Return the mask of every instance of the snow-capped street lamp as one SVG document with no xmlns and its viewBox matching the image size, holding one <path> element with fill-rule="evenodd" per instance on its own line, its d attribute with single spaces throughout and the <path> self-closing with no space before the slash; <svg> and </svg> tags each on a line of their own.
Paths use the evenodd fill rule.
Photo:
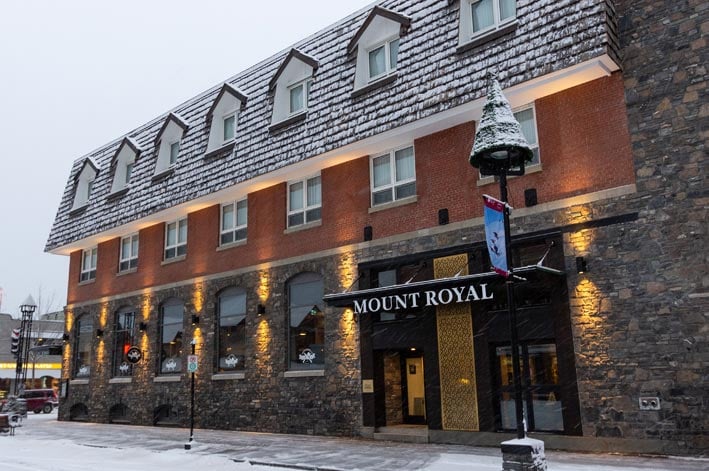
<svg viewBox="0 0 709 471">
<path fill-rule="evenodd" d="M 506 282 L 514 388 L 517 439 L 502 443 L 503 461 L 503 470 L 514 469 L 520 459 L 524 460 L 532 455 L 539 466 L 533 469 L 546 470 L 543 441 L 527 439 L 523 407 L 522 379 L 513 282 L 514 278 L 511 253 L 509 212 L 507 182 L 507 175 L 524 175 L 525 164 L 532 160 L 533 154 L 509 105 L 494 74 L 489 74 L 487 96 L 469 160 L 470 164 L 479 170 L 481 176 L 498 176 L 501 202 L 486 196 L 486 206 L 490 206 L 498 216 L 502 213 L 502 227 L 494 230 L 495 239 L 501 236 L 504 241 L 504 253 L 498 250 L 490 256 L 496 271 L 506 277 Z M 488 226 L 488 212 L 486 207 L 486 234 L 490 233 Z M 499 218 L 491 216 L 495 221 L 499 226 Z"/>
</svg>

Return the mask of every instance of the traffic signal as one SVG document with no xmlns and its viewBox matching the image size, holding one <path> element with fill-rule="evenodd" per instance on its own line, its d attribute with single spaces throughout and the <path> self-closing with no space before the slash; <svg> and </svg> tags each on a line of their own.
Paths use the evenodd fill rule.
<svg viewBox="0 0 709 471">
<path fill-rule="evenodd" d="M 11 336 L 11 352 L 13 356 L 17 357 L 19 353 L 19 346 L 21 330 L 19 329 L 12 329 Z"/>
</svg>

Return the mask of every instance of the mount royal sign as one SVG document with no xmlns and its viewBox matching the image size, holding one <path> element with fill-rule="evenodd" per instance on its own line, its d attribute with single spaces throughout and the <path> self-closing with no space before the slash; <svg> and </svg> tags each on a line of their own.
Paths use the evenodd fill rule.
<svg viewBox="0 0 709 471">
<path fill-rule="evenodd" d="M 453 303 L 463 303 L 493 299 L 493 293 L 487 291 L 487 284 L 471 285 L 422 291 L 403 294 L 395 294 L 354 300 L 354 314 L 364 314 L 372 312 L 405 310 L 415 308 L 445 305 Z"/>
</svg>

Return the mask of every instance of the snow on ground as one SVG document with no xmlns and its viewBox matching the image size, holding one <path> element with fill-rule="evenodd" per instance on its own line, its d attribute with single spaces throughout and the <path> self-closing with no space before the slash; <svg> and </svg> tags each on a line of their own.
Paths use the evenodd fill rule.
<svg viewBox="0 0 709 471">
<path fill-rule="evenodd" d="M 93 424 L 84 424 L 72 429 L 71 439 L 59 436 L 61 429 L 58 422 L 54 438 L 52 421 L 56 421 L 56 411 L 50 414 L 30 414 L 14 436 L 0 434 L 0 471 L 93 471 L 98 469 L 108 471 L 142 470 L 159 471 L 173 471 L 177 469 L 220 471 L 276 471 L 315 469 L 313 454 L 310 459 L 298 454 L 297 446 L 309 437 L 281 435 L 269 442 L 261 440 L 258 434 L 226 434 L 218 432 L 221 437 L 230 437 L 216 447 L 214 443 L 199 443 L 199 434 L 207 435 L 207 431 L 196 431 L 192 450 L 184 450 L 183 443 L 165 440 L 165 433 L 188 437 L 185 429 L 157 429 L 149 427 L 128 428 L 121 426 L 114 432 Z M 360 470 L 385 469 L 393 471 L 391 457 L 386 455 L 385 448 L 394 448 L 402 454 L 424 451 L 432 459 L 420 466 L 394 466 L 396 470 L 411 471 L 499 471 L 502 466 L 499 450 L 464 447 L 451 447 L 443 450 L 438 446 L 414 445 L 343 441 L 324 439 L 314 449 L 334 456 L 339 465 L 320 468 L 353 471 Z M 547 452 L 549 471 L 684 471 L 709 469 L 709 459 L 672 459 L 552 452 Z M 262 455 L 250 462 L 241 455 L 234 455 L 235 444 L 251 440 L 251 444 L 267 453 L 270 459 Z M 362 450 L 362 445 L 370 451 L 374 450 L 377 465 Z M 276 467 L 264 465 L 269 462 L 280 465 Z"/>
</svg>

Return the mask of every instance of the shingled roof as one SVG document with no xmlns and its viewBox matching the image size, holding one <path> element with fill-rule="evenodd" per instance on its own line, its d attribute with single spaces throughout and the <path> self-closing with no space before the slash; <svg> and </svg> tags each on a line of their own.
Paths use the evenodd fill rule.
<svg viewBox="0 0 709 471">
<path fill-rule="evenodd" d="M 347 53 L 347 47 L 371 13 L 371 7 L 361 10 L 225 81 L 249 97 L 239 117 L 234 147 L 224 155 L 204 159 L 210 132 L 206 116 L 223 87 L 222 83 L 74 162 L 45 250 L 52 250 L 279 169 L 436 114 L 484 96 L 487 70 L 495 69 L 505 88 L 606 54 L 616 58 L 612 9 L 607 0 L 518 0 L 518 26 L 513 32 L 472 49 L 458 50 L 458 2 L 446 0 L 382 0 L 378 5 L 411 21 L 407 32 L 400 44 L 396 81 L 363 94 L 352 95 L 356 60 Z M 273 101 L 268 85 L 292 49 L 318 59 L 318 74 L 311 87 L 307 119 L 276 132 L 269 132 Z M 181 156 L 178 166 L 170 177 L 158 182 L 151 181 L 155 168 L 155 138 L 171 113 L 190 123 L 181 141 Z M 133 140 L 150 157 L 137 159 L 128 193 L 117 200 L 108 198 L 112 182 L 111 160 L 125 136 Z M 99 167 L 88 208 L 79 214 L 71 215 L 74 180 L 87 158 Z"/>
</svg>

